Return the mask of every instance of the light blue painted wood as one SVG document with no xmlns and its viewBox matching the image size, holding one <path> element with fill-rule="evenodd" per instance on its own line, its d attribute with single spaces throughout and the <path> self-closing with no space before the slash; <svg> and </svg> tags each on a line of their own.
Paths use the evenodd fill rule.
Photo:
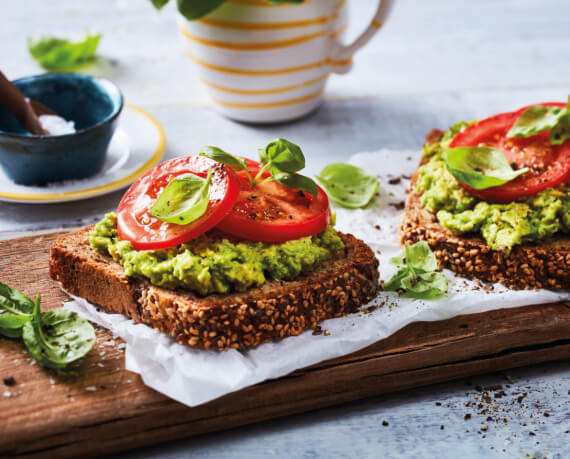
<svg viewBox="0 0 570 459">
<path fill-rule="evenodd" d="M 129 458 L 151 458 L 172 459 L 180 457 L 221 458 L 303 457 L 310 458 L 351 457 L 380 458 L 414 457 L 423 458 L 522 458 L 527 457 L 568 458 L 570 452 L 570 404 L 568 363 L 550 363 L 451 383 L 441 384 L 373 398 L 336 407 L 298 415 L 173 443 L 139 450 L 125 456 Z M 502 389 L 489 392 L 492 401 L 477 409 L 481 394 L 475 386 L 486 387 L 502 385 Z M 502 390 L 507 394 L 498 398 L 493 398 Z M 486 408 L 492 414 L 478 414 Z"/>
<path fill-rule="evenodd" d="M 26 53 L 26 37 L 40 34 L 81 35 L 86 28 L 103 34 L 100 63 L 88 71 L 115 80 L 123 90 L 128 102 L 144 106 L 163 123 L 168 139 L 167 158 L 195 152 L 205 144 L 215 144 L 237 153 L 250 154 L 276 136 L 284 136 L 301 144 L 307 154 L 309 171 L 315 173 L 327 163 L 345 159 L 355 152 L 383 148 L 419 149 L 426 132 L 433 127 L 443 128 L 460 119 L 472 119 L 544 100 L 564 100 L 570 91 L 570 2 L 563 0 L 477 0 L 397 0 L 393 16 L 369 46 L 356 56 L 353 70 L 349 75 L 331 77 L 323 106 L 311 116 L 287 125 L 254 126 L 237 124 L 214 113 L 190 63 L 183 57 L 171 7 L 156 15 L 148 1 L 104 0 L 95 2 L 22 0 L 3 4 L 0 49 L 2 70 L 11 78 L 42 72 Z M 464 405 L 475 400 L 475 390 L 463 381 L 438 385 L 372 399 L 136 452 L 128 457 L 172 458 L 189 456 L 211 458 L 238 457 L 482 457 L 570 457 L 570 383 L 569 361 L 507 372 L 516 382 L 496 404 L 509 423 L 485 421 L 486 416 Z M 37 206 L 0 203 L 0 235 L 93 223 L 104 213 L 115 208 L 122 192 L 77 203 Z M 370 14 L 374 0 L 350 0 L 349 5 L 355 21 L 348 34 L 355 34 Z M 471 379 L 474 385 L 507 384 L 500 374 Z M 526 391 L 528 395 L 519 406 L 515 398 Z M 476 433 L 482 422 L 488 425 L 487 432 Z M 463 420 L 469 409 L 473 419 Z"/>
</svg>

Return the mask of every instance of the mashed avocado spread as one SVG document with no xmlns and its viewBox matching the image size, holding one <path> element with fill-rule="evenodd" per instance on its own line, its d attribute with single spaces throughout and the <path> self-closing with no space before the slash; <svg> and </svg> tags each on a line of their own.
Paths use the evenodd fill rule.
<svg viewBox="0 0 570 459">
<path fill-rule="evenodd" d="M 243 242 L 233 243 L 226 239 L 215 239 L 205 235 L 183 244 L 168 249 L 141 251 L 135 250 L 129 242 L 119 240 L 116 225 L 116 213 L 109 213 L 95 227 L 90 236 L 90 241 L 92 248 L 103 254 L 109 255 L 123 266 L 127 275 L 147 278 L 153 285 L 191 290 L 200 294 L 239 292 L 261 285 L 269 278 L 279 280 L 292 280 L 301 274 L 311 272 L 320 263 L 330 258 L 338 251 L 344 248 L 342 240 L 332 227 L 328 227 L 322 232 L 316 235 L 282 243 L 273 244 L 257 242 Z"/>
<path fill-rule="evenodd" d="M 461 122 L 452 126 L 446 133 L 440 142 L 426 145 L 423 153 L 428 162 L 419 168 L 416 192 L 421 193 L 421 203 L 425 209 L 436 215 L 440 223 L 456 235 L 471 233 L 480 234 L 493 250 L 502 250 L 509 253 L 515 245 L 526 243 L 537 243 L 558 233 L 570 233 L 570 186 L 564 185 L 554 188 L 548 188 L 525 200 L 502 204 L 485 202 L 470 194 L 457 184 L 456 179 L 447 171 L 443 156 L 443 149 L 458 132 L 469 123 Z"/>
</svg>

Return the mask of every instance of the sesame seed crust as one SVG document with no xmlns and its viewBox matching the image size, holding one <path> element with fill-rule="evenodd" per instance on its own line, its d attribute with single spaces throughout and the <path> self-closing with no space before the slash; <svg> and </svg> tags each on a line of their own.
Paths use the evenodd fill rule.
<svg viewBox="0 0 570 459">
<path fill-rule="evenodd" d="M 561 235 L 554 241 L 549 241 L 539 244 L 516 245 L 508 255 L 501 251 L 492 250 L 483 238 L 476 236 L 455 236 L 438 222 L 436 217 L 421 206 L 421 196 L 413 191 L 418 173 L 411 178 L 412 190 L 407 200 L 400 228 L 400 243 L 414 243 L 420 240 L 427 241 L 439 262 L 440 268 L 449 268 L 461 277 L 480 279 L 489 282 L 498 282 L 514 289 L 536 289 L 541 288 L 570 290 L 570 237 Z M 440 131 L 434 130 L 429 133 L 432 142 L 442 135 Z"/>
<path fill-rule="evenodd" d="M 378 294 L 379 288 L 378 262 L 372 250 L 362 241 L 351 235 L 339 233 L 345 244 L 345 249 L 339 252 L 334 259 L 321 263 L 316 270 L 293 281 L 272 281 L 243 293 L 218 294 L 201 297 L 187 291 L 166 289 L 152 285 L 145 281 L 125 276 L 121 266 L 108 257 L 94 252 L 88 244 L 88 228 L 76 233 L 59 239 L 51 246 L 50 273 L 53 279 L 60 281 L 66 290 L 113 311 L 119 312 L 174 337 L 178 342 L 199 348 L 228 349 L 244 349 L 269 341 L 299 334 L 308 329 L 314 328 L 323 320 L 354 312 Z"/>
</svg>

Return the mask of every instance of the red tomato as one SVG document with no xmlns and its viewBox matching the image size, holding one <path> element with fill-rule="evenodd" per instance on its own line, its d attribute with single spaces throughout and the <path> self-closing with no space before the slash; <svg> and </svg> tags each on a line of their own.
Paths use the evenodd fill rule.
<svg viewBox="0 0 570 459">
<path fill-rule="evenodd" d="M 476 190 L 458 181 L 458 183 L 473 195 L 487 201 L 500 202 L 508 202 L 534 195 L 548 187 L 553 187 L 570 180 L 570 140 L 561 145 L 551 145 L 549 141 L 549 132 L 547 131 L 525 138 L 507 138 L 507 133 L 527 106 L 516 111 L 499 114 L 480 121 L 466 128 L 451 141 L 450 147 L 475 146 L 491 146 L 503 151 L 509 161 L 516 169 L 529 168 L 529 172 L 525 173 L 514 180 L 503 185 L 480 190 Z M 548 102 L 540 105 L 565 107 L 566 103 Z"/>
<path fill-rule="evenodd" d="M 120 239 L 130 241 L 135 249 L 142 250 L 161 249 L 177 245 L 192 239 L 202 234 L 217 225 L 231 209 L 238 199 L 240 187 L 237 176 L 228 168 L 210 159 L 197 156 L 187 156 L 166 161 L 139 178 L 128 190 L 119 204 L 117 224 Z M 210 190 L 210 199 L 206 212 L 198 219 L 187 225 L 180 225 L 164 222 L 151 216 L 149 212 L 150 208 L 165 186 L 176 176 L 187 173 L 192 173 L 206 178 L 209 168 L 213 168 Z"/>
<path fill-rule="evenodd" d="M 239 198 L 234 207 L 217 226 L 221 231 L 243 239 L 268 242 L 283 242 L 317 234 L 325 229 L 329 223 L 331 214 L 327 195 L 320 187 L 316 198 L 307 193 L 290 189 L 272 181 L 261 184 L 252 189 L 245 172 L 238 172 L 241 188 Z M 254 178 L 262 166 L 255 161 L 247 160 L 250 173 Z M 270 174 L 264 174 L 265 178 Z"/>
</svg>

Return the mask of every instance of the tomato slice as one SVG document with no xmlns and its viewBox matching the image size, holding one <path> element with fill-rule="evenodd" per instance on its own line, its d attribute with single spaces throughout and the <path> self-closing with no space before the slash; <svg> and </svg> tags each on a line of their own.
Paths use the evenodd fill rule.
<svg viewBox="0 0 570 459">
<path fill-rule="evenodd" d="M 216 227 L 222 231 L 242 239 L 269 242 L 283 242 L 317 234 L 325 229 L 329 223 L 331 215 L 328 198 L 326 194 L 320 187 L 316 198 L 309 194 L 301 191 L 289 189 L 273 181 L 263 183 L 251 189 L 250 184 L 245 172 L 237 172 L 241 188 L 238 200 L 234 207 Z M 254 177 L 262 167 L 260 163 L 246 159 L 250 173 Z M 265 178 L 270 174 L 264 174 Z"/>
<path fill-rule="evenodd" d="M 138 179 L 129 189 L 123 197 L 118 208 L 117 226 L 120 239 L 130 241 L 135 249 L 142 250 L 161 249 L 177 245 L 192 239 L 202 234 L 217 225 L 232 208 L 238 199 L 240 188 L 238 179 L 233 171 L 219 163 L 204 157 L 194 156 L 174 158 L 159 165 Z M 210 199 L 206 212 L 198 219 L 187 225 L 180 225 L 164 222 L 151 216 L 149 212 L 150 208 L 163 189 L 174 177 L 186 173 L 192 173 L 205 178 L 209 168 L 212 168 L 212 179 L 210 187 Z"/>
<path fill-rule="evenodd" d="M 504 152 L 507 158 L 516 170 L 527 166 L 530 171 L 503 185 L 482 190 L 476 190 L 458 181 L 458 183 L 473 195 L 487 201 L 498 202 L 508 202 L 534 195 L 539 192 L 549 187 L 553 187 L 570 180 L 570 140 L 560 145 L 551 145 L 549 141 L 549 132 L 547 131 L 525 138 L 507 138 L 507 133 L 527 106 L 513 112 L 499 114 L 480 121 L 466 128 L 451 141 L 450 147 L 475 146 L 488 146 L 496 148 Z M 541 105 L 565 108 L 566 103 L 548 102 Z"/>
</svg>

